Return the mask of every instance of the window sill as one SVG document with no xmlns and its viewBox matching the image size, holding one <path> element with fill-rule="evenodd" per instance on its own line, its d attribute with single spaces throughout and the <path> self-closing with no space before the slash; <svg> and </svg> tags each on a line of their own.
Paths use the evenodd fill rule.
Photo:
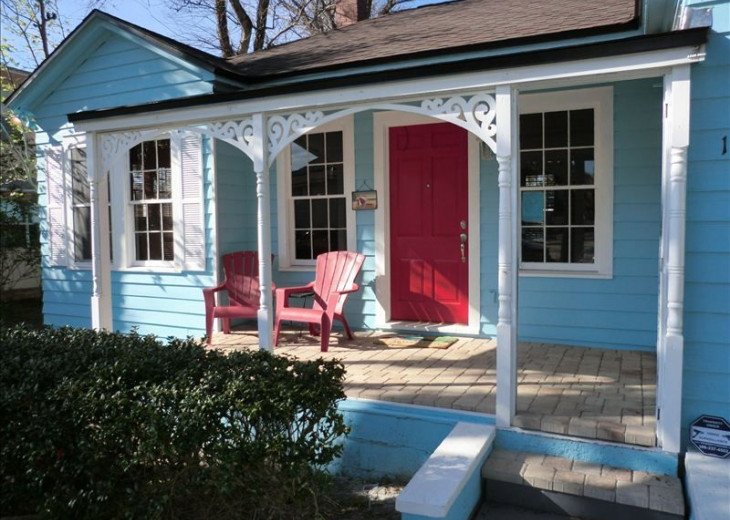
<svg viewBox="0 0 730 520">
<path fill-rule="evenodd" d="M 554 270 L 542 270 L 528 269 L 530 270 L 521 269 L 518 273 L 520 277 L 567 278 L 596 279 L 612 279 L 613 277 L 612 273 L 605 273 L 590 271 L 576 271 Z"/>
<path fill-rule="evenodd" d="M 118 266 L 114 266 L 112 270 L 121 272 L 140 273 L 157 273 L 176 274 L 180 274 L 184 272 L 181 268 L 173 266 L 149 266 L 133 265 L 124 267 Z"/>
</svg>

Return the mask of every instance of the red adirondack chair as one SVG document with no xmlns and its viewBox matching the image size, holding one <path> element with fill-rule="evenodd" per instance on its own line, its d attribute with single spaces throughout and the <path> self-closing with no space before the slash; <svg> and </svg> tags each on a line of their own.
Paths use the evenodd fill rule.
<svg viewBox="0 0 730 520">
<path fill-rule="evenodd" d="M 225 276 L 223 283 L 216 287 L 203 289 L 206 315 L 206 332 L 208 345 L 211 341 L 213 320 L 220 317 L 223 321 L 223 332 L 226 334 L 230 333 L 230 319 L 235 318 L 256 318 L 260 302 L 259 273 L 258 255 L 256 251 L 241 251 L 223 255 L 222 259 Z M 228 292 L 229 304 L 223 306 L 215 304 L 215 293 L 224 290 Z"/>
<path fill-rule="evenodd" d="M 274 339 L 274 344 L 278 345 L 282 320 L 309 323 L 311 332 L 315 335 L 321 333 L 321 352 L 327 352 L 329 343 L 329 338 L 333 321 L 338 320 L 342 323 L 349 339 L 353 339 L 353 334 L 342 312 L 347 295 L 359 290 L 359 284 L 353 283 L 364 262 L 364 255 L 346 251 L 337 251 L 320 254 L 316 260 L 315 281 L 303 286 L 276 289 L 276 309 Z M 313 308 L 289 307 L 288 298 L 292 294 L 313 292 Z"/>
</svg>

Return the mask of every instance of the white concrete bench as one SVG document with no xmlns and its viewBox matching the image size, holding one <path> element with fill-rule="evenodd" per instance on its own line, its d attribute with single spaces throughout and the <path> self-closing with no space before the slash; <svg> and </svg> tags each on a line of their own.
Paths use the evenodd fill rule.
<svg viewBox="0 0 730 520">
<path fill-rule="evenodd" d="M 416 520 L 422 518 L 436 518 L 454 520 L 467 520 L 481 500 L 481 468 L 490 452 L 495 438 L 495 427 L 487 425 L 459 422 L 416 473 L 396 499 L 396 510 L 402 514 L 403 520 Z"/>
</svg>

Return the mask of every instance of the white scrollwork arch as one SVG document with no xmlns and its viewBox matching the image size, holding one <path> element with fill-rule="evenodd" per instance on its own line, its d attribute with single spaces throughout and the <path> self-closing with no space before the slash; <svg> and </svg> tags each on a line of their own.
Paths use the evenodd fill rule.
<svg viewBox="0 0 730 520">
<path fill-rule="evenodd" d="M 496 100 L 492 93 L 478 93 L 469 97 L 457 96 L 446 98 L 431 98 L 423 100 L 418 104 L 394 103 L 379 103 L 362 105 L 337 111 L 326 115 L 320 111 L 271 116 L 268 120 L 267 130 L 269 145 L 268 156 L 270 165 L 282 150 L 302 135 L 320 126 L 345 116 L 366 110 L 394 110 L 428 116 L 460 126 L 476 136 L 496 152 Z"/>
<path fill-rule="evenodd" d="M 253 160 L 255 155 L 253 140 L 254 129 L 251 118 L 242 120 L 220 121 L 190 125 L 176 128 L 158 128 L 141 131 L 126 131 L 101 135 L 101 158 L 104 171 L 110 170 L 115 161 L 130 149 L 140 143 L 167 134 L 171 135 L 178 134 L 195 133 L 224 141 L 241 150 Z"/>
<path fill-rule="evenodd" d="M 126 131 L 101 135 L 102 165 L 106 170 L 125 152 L 140 142 L 165 134 L 193 132 L 224 141 L 241 150 L 258 165 L 264 156 L 270 165 L 282 150 L 302 135 L 322 125 L 351 114 L 367 110 L 393 110 L 423 115 L 454 124 L 468 130 L 496 152 L 496 102 L 493 93 L 478 93 L 468 96 L 457 96 L 424 99 L 417 103 L 376 102 L 336 111 L 326 115 L 321 111 L 272 115 L 266 118 L 266 143 L 257 139 L 257 128 L 252 117 L 232 120 L 203 122 L 176 128 L 159 128 L 140 131 Z"/>
</svg>

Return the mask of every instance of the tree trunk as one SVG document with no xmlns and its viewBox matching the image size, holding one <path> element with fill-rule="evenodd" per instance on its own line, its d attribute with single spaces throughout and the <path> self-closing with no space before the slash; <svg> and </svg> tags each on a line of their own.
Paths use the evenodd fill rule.
<svg viewBox="0 0 730 520">
<path fill-rule="evenodd" d="M 259 0 L 257 12 L 256 29 L 254 44 L 254 52 L 263 49 L 265 44 L 265 38 L 267 30 L 267 20 L 269 5 L 269 0 Z"/>
<path fill-rule="evenodd" d="M 239 44 L 238 53 L 244 53 L 248 52 L 253 28 L 252 22 L 239 0 L 230 0 L 234 12 L 241 27 L 241 36 Z"/>
<path fill-rule="evenodd" d="M 224 57 L 229 57 L 234 55 L 234 51 L 231 44 L 227 17 L 226 0 L 215 0 L 215 5 L 217 29 L 220 48 Z"/>
<path fill-rule="evenodd" d="M 50 54 L 48 41 L 47 26 L 47 17 L 45 7 L 45 0 L 37 0 L 39 7 L 39 16 L 38 27 L 43 49 L 44 57 L 47 58 Z"/>
</svg>

